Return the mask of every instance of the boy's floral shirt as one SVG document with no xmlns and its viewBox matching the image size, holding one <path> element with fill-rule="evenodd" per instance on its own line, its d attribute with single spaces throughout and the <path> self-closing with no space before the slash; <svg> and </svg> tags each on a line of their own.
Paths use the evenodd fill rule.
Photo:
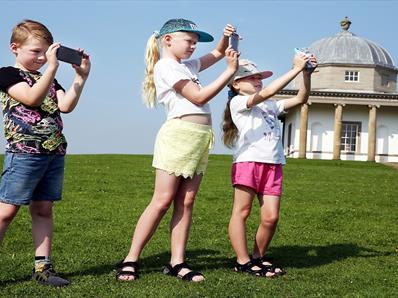
<svg viewBox="0 0 398 298">
<path fill-rule="evenodd" d="M 25 71 L 12 67 L 0 68 L 0 97 L 2 105 L 5 138 L 7 139 L 6 151 L 19 153 L 42 154 L 65 154 L 67 145 L 64 135 L 62 134 L 63 124 L 58 106 L 56 91 L 62 88 L 55 79 L 51 85 L 48 94 L 39 107 L 32 107 L 25 105 L 9 96 L 6 91 L 11 86 L 16 82 L 26 82 L 32 87 L 41 77 L 41 73 L 33 73 Z M 17 74 L 21 78 L 16 78 Z"/>
</svg>

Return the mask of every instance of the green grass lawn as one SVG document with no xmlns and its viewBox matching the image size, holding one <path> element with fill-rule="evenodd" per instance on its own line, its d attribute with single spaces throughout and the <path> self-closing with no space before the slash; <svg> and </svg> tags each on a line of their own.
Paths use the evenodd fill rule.
<svg viewBox="0 0 398 298">
<path fill-rule="evenodd" d="M 154 176 L 150 156 L 128 155 L 72 155 L 67 157 L 63 202 L 55 205 L 55 235 L 53 249 L 53 260 L 57 269 L 73 282 L 69 287 L 57 289 L 40 286 L 29 280 L 33 261 L 33 253 L 28 210 L 24 207 L 10 226 L 0 251 L 0 297 L 278 297 L 398 297 L 398 171 L 380 164 L 361 162 L 301 160 L 289 159 L 284 169 L 284 186 L 280 222 L 269 252 L 284 265 L 288 275 L 275 279 L 258 278 L 232 272 L 234 255 L 228 239 L 227 229 L 232 203 L 232 192 L 229 175 L 231 156 L 211 156 L 207 173 L 203 181 L 194 210 L 194 219 L 187 251 L 188 262 L 206 275 L 206 281 L 199 284 L 189 283 L 161 274 L 162 266 L 169 260 L 168 212 L 151 241 L 143 251 L 141 277 L 137 282 L 121 283 L 115 280 L 114 265 L 126 255 L 135 223 L 152 196 Z M 252 236 L 256 228 L 259 210 L 257 203 L 248 222 L 248 234 Z"/>
</svg>

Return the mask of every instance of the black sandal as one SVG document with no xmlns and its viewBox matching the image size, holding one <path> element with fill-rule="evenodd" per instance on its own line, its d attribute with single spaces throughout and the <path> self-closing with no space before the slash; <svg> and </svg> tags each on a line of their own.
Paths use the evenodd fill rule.
<svg viewBox="0 0 398 298">
<path fill-rule="evenodd" d="M 253 260 L 253 261 L 256 265 L 261 266 L 267 268 L 269 268 L 275 275 L 280 276 L 286 274 L 286 271 L 279 265 L 274 262 L 273 258 L 264 256 L 254 259 Z M 264 264 L 264 263 L 268 263 L 269 264 Z"/>
<path fill-rule="evenodd" d="M 177 264 L 174 266 L 170 266 L 172 265 L 168 264 L 164 267 L 163 272 L 164 274 L 177 277 L 180 278 L 185 281 L 194 282 L 201 282 L 199 281 L 194 281 L 193 278 L 197 276 L 202 276 L 204 279 L 204 275 L 200 272 L 194 271 L 184 262 L 183 263 Z M 180 275 L 180 271 L 184 269 L 192 270 L 184 275 Z"/>
<path fill-rule="evenodd" d="M 139 277 L 139 263 L 137 262 L 122 262 L 118 264 L 116 270 L 116 278 L 118 281 L 125 282 L 134 281 L 138 279 Z M 129 277 L 134 277 L 133 279 L 125 280 L 120 278 L 121 275 Z M 131 267 L 135 270 L 134 271 L 128 270 L 122 270 L 126 267 Z"/>
<path fill-rule="evenodd" d="M 235 272 L 248 273 L 256 276 L 263 277 L 272 278 L 276 277 L 276 275 L 270 268 L 260 265 L 252 260 L 251 260 L 244 264 L 240 264 L 236 261 L 234 269 Z M 273 275 L 267 275 L 268 272 L 273 273 Z M 255 269 L 252 267 L 259 267 L 259 269 Z"/>
</svg>

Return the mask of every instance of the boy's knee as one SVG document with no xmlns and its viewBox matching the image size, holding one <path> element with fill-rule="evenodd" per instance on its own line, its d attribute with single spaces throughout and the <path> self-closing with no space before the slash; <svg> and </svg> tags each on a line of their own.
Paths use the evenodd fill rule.
<svg viewBox="0 0 398 298">
<path fill-rule="evenodd" d="M 31 210 L 31 215 L 34 216 L 47 218 L 51 218 L 52 216 L 52 210 L 33 210 L 32 212 Z"/>
<path fill-rule="evenodd" d="M 4 223 L 9 223 L 13 220 L 17 213 L 19 208 L 17 207 L 18 208 L 14 208 L 0 209 L 0 221 Z"/>
<path fill-rule="evenodd" d="M 32 203 L 30 206 L 30 211 L 32 216 L 47 217 L 47 218 L 52 217 L 52 203 L 48 203 L 47 202 L 43 203 Z"/>
<path fill-rule="evenodd" d="M 14 218 L 16 214 L 17 216 L 17 212 L 0 212 L 0 221 L 4 223 L 10 223 Z"/>
</svg>

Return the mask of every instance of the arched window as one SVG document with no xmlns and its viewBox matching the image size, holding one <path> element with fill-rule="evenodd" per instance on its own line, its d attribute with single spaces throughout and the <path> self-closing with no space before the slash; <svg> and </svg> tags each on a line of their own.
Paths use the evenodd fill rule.
<svg viewBox="0 0 398 298">
<path fill-rule="evenodd" d="M 323 127 L 321 123 L 317 122 L 316 122 L 311 125 L 311 137 L 310 150 L 313 152 L 321 152 L 322 150 L 322 139 Z"/>
<path fill-rule="evenodd" d="M 389 134 L 388 129 L 386 126 L 382 125 L 377 127 L 377 133 L 376 152 L 378 154 L 388 154 L 389 144 Z"/>
</svg>

